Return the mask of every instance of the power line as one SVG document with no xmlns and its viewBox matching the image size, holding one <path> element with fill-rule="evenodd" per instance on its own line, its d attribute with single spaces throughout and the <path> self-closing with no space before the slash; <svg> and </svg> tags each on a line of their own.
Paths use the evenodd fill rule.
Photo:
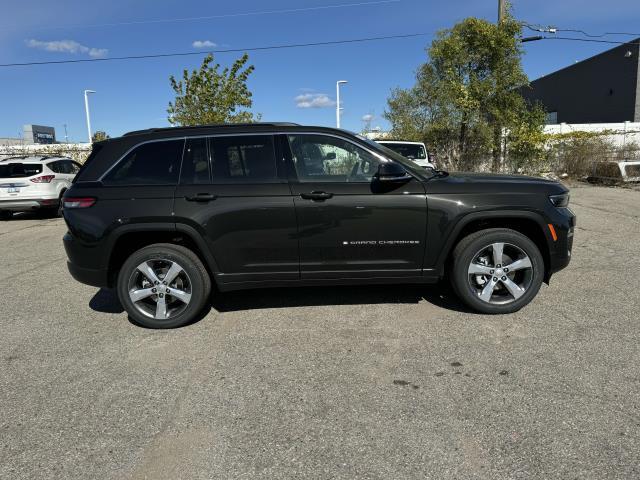
<svg viewBox="0 0 640 480">
<path fill-rule="evenodd" d="M 601 38 L 607 36 L 629 36 L 640 37 L 640 33 L 626 32 L 607 32 L 600 34 L 595 34 L 589 33 L 584 30 L 571 28 L 558 28 L 551 26 L 545 26 L 538 24 L 530 24 L 523 21 L 522 25 L 529 29 L 533 31 L 545 33 L 567 32 L 574 33 L 578 33 L 590 38 Z"/>
<path fill-rule="evenodd" d="M 61 64 L 101 62 L 120 60 L 130 60 L 172 57 L 203 55 L 211 53 L 235 53 L 240 52 L 272 50 L 296 48 L 345 44 L 408 38 L 430 35 L 430 33 L 413 33 L 408 34 L 385 36 L 329 41 L 278 45 L 270 46 L 212 50 L 192 52 L 182 52 L 155 54 L 135 55 L 115 57 L 76 59 L 48 61 L 29 62 L 0 64 L 0 67 L 10 67 Z"/>
<path fill-rule="evenodd" d="M 79 24 L 47 26 L 42 27 L 42 29 L 86 28 L 109 27 L 151 24 L 197 21 L 216 19 L 240 17 L 268 15 L 284 13 L 294 13 L 332 9 L 365 6 L 370 6 L 393 3 L 398 3 L 403 0 L 375 0 L 370 1 L 342 4 L 323 5 L 319 6 L 294 8 L 288 9 L 272 10 L 248 12 L 191 17 L 161 19 L 143 20 L 97 24 Z"/>
<path fill-rule="evenodd" d="M 544 40 L 554 40 L 573 41 L 595 43 L 613 44 L 620 45 L 640 45 L 640 42 L 629 41 L 627 42 L 622 41 L 606 40 L 590 38 L 561 37 L 550 37 L 546 36 L 541 38 Z"/>
</svg>

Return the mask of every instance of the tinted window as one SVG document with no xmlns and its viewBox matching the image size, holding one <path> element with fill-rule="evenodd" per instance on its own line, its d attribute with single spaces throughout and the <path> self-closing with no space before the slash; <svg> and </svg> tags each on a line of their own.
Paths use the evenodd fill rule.
<svg viewBox="0 0 640 480">
<path fill-rule="evenodd" d="M 47 166 L 52 172 L 57 173 L 62 173 L 61 170 L 61 165 L 60 167 L 61 162 L 57 161 L 55 161 L 47 164 Z"/>
<path fill-rule="evenodd" d="M 289 139 L 295 167 L 299 181 L 304 182 L 370 182 L 377 171 L 380 161 L 372 154 L 348 141 L 335 137 L 319 135 L 291 135 Z"/>
<path fill-rule="evenodd" d="M 164 185 L 177 183 L 179 166 L 183 148 L 184 140 L 180 139 L 147 143 L 139 146 L 130 152 L 108 173 L 103 182 L 108 185 Z"/>
<path fill-rule="evenodd" d="M 69 162 L 70 166 L 70 173 L 75 174 L 77 174 L 79 171 L 81 167 L 81 166 L 79 163 L 72 161 Z"/>
<path fill-rule="evenodd" d="M 277 172 L 273 138 L 271 135 L 258 135 L 254 136 L 240 136 L 216 137 L 211 139 L 213 155 L 213 183 L 269 183 L 277 181 Z"/>
<path fill-rule="evenodd" d="M 203 184 L 210 183 L 210 178 L 209 161 L 207 147 L 207 140 L 204 138 L 198 138 L 194 139 L 187 139 L 184 152 L 181 171 L 181 175 L 180 184 Z"/>
<path fill-rule="evenodd" d="M 73 165 L 71 161 L 65 160 L 60 160 L 47 164 L 48 168 L 52 170 L 55 173 L 66 174 L 70 174 L 75 173 L 73 170 Z"/>
<path fill-rule="evenodd" d="M 27 177 L 41 173 L 44 167 L 40 164 L 7 163 L 9 164 L 0 164 L 0 178 L 14 178 Z"/>
<path fill-rule="evenodd" d="M 381 144 L 392 150 L 407 158 L 414 159 L 425 159 L 427 158 L 425 150 L 422 145 L 402 143 L 383 143 Z"/>
</svg>

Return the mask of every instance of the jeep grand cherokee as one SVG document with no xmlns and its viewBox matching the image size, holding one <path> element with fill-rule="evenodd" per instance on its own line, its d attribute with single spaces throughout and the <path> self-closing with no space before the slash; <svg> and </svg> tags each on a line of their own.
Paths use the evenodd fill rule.
<svg viewBox="0 0 640 480">
<path fill-rule="evenodd" d="M 170 328 L 190 322 L 208 305 L 213 282 L 219 291 L 276 286 L 418 283 L 433 283 L 448 275 L 458 296 L 473 309 L 487 313 L 512 313 L 530 302 L 544 282 L 570 262 L 575 217 L 568 206 L 568 190 L 557 182 L 531 177 L 477 174 L 453 174 L 421 168 L 381 145 L 343 130 L 281 123 L 260 123 L 153 129 L 138 131 L 94 144 L 91 155 L 64 196 L 63 214 L 69 230 L 64 239 L 70 273 L 78 280 L 93 286 L 115 288 L 122 304 L 132 319 L 147 327 Z"/>
</svg>

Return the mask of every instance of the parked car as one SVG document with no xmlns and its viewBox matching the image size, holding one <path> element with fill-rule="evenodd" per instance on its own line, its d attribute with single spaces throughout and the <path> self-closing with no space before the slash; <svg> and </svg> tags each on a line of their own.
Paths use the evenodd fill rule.
<svg viewBox="0 0 640 480">
<path fill-rule="evenodd" d="M 31 156 L 29 157 L 14 157 L 0 161 L 0 214 L 4 219 L 8 219 L 16 212 L 37 210 L 48 215 L 59 215 L 62 195 L 70 186 L 81 165 L 73 160 L 63 157 Z"/>
<path fill-rule="evenodd" d="M 407 158 L 422 167 L 435 169 L 436 167 L 429 154 L 424 143 L 418 142 L 387 140 L 377 140 L 378 143 Z"/>
<path fill-rule="evenodd" d="M 221 291 L 266 287 L 412 283 L 434 283 L 448 275 L 459 297 L 475 310 L 487 313 L 511 313 L 531 302 L 543 282 L 570 262 L 575 218 L 568 206 L 569 191 L 556 181 L 518 176 L 455 174 L 426 169 L 366 138 L 340 130 L 283 123 L 246 124 L 152 129 L 135 132 L 94 144 L 92 153 L 63 199 L 63 214 L 69 230 L 64 239 L 71 275 L 85 284 L 116 289 L 121 302 L 132 319 L 147 327 L 166 328 L 184 325 L 197 317 L 209 300 L 212 283 Z"/>
</svg>

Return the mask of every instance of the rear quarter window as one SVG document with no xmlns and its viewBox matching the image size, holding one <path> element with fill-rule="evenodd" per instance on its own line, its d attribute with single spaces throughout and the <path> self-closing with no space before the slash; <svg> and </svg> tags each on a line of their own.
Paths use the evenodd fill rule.
<svg viewBox="0 0 640 480">
<path fill-rule="evenodd" d="M 177 183 L 184 142 L 183 138 L 178 140 L 156 141 L 143 144 L 134 148 L 109 171 L 102 180 L 105 185 L 173 185 Z"/>
</svg>

